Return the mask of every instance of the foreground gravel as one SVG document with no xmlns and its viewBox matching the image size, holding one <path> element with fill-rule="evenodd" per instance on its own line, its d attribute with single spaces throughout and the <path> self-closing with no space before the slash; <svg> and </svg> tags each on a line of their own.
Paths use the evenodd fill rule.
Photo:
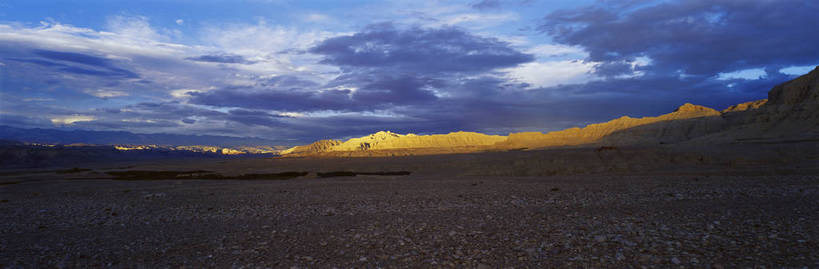
<svg viewBox="0 0 819 269">
<path fill-rule="evenodd" d="M 281 181 L 181 181 L 46 180 L 0 185 L 0 267 L 130 267 L 343 268 L 416 267 L 503 268 L 513 267 L 726 268 L 819 268 L 819 176 L 583 176 L 514 178 L 506 177 L 449 177 L 415 176 L 365 176 L 321 179 L 309 178 Z"/>
</svg>

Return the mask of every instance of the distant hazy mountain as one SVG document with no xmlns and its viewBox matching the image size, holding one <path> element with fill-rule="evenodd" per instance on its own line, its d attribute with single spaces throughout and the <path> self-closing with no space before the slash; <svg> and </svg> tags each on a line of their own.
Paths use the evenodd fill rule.
<svg viewBox="0 0 819 269">
<path fill-rule="evenodd" d="M 147 145 L 151 144 L 160 145 L 206 145 L 228 147 L 240 146 L 244 145 L 253 146 L 266 145 L 271 146 L 278 145 L 277 141 L 259 138 L 248 138 L 221 136 L 199 135 L 157 134 L 140 134 L 122 131 L 105 131 L 71 130 L 43 129 L 39 128 L 29 129 L 19 128 L 7 126 L 0 126 L 0 139 L 10 140 L 33 143 L 56 144 L 72 144 L 77 143 L 107 145 L 119 144 L 142 145 Z"/>
</svg>

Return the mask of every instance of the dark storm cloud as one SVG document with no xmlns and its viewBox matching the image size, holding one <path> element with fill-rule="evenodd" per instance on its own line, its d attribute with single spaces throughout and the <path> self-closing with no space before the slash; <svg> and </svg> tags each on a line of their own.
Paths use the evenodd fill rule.
<svg viewBox="0 0 819 269">
<path fill-rule="evenodd" d="M 254 109 L 265 109 L 283 111 L 293 111 L 298 112 L 322 110 L 349 110 L 354 109 L 349 94 L 350 90 L 338 90 L 312 91 L 272 88 L 232 87 L 205 93 L 190 93 L 192 103 L 206 105 L 221 107 L 232 107 Z"/>
<path fill-rule="evenodd" d="M 240 108 L 230 112 L 232 117 L 248 118 L 243 124 L 273 125 L 283 121 L 254 110 L 265 110 L 306 112 L 330 110 L 345 112 L 358 112 L 382 110 L 393 111 L 396 115 L 383 117 L 356 115 L 299 118 L 284 125 L 302 132 L 301 137 L 332 138 L 361 135 L 379 130 L 389 130 L 405 133 L 442 133 L 462 130 L 485 131 L 491 128 L 519 128 L 530 123 L 543 112 L 538 104 L 527 104 L 530 100 L 514 100 L 515 96 L 504 96 L 504 92 L 522 91 L 528 85 L 508 81 L 498 76 L 494 70 L 533 61 L 532 55 L 519 52 L 506 43 L 490 38 L 482 38 L 453 28 L 435 29 L 414 28 L 399 30 L 390 25 L 377 25 L 366 28 L 363 32 L 349 36 L 332 38 L 320 43 L 309 52 L 324 56 L 324 62 L 339 66 L 343 73 L 323 86 L 286 75 L 257 81 L 253 86 L 224 88 L 219 90 L 192 94 L 191 103 L 214 106 Z M 320 137 L 315 134 L 328 134 L 332 137 Z"/>
<path fill-rule="evenodd" d="M 49 127 L 53 126 L 49 120 L 41 118 L 18 115 L 6 114 L 0 114 L 0 126 L 20 126 L 43 127 Z"/>
<path fill-rule="evenodd" d="M 421 103 L 432 101 L 438 98 L 430 91 L 434 88 L 441 88 L 444 84 L 440 78 L 426 77 L 425 74 L 413 74 L 370 71 L 363 72 L 349 72 L 340 76 L 326 85 L 329 87 L 354 87 L 358 89 L 350 94 L 352 110 L 366 110 L 368 106 L 375 109 L 390 105 L 405 105 Z"/>
<path fill-rule="evenodd" d="M 477 97 L 487 98 L 510 86 L 522 89 L 522 85 L 505 84 L 504 80 L 487 77 L 468 79 L 454 77 L 450 79 L 405 75 L 395 75 L 376 72 L 343 74 L 326 85 L 305 88 L 291 87 L 302 83 L 297 80 L 286 83 L 270 83 L 266 81 L 252 87 L 231 87 L 203 93 L 190 93 L 192 103 L 213 106 L 284 111 L 305 112 L 329 110 L 355 112 L 389 109 L 399 106 L 433 105 L 441 99 L 435 95 L 434 90 L 446 91 L 450 98 Z M 343 88 L 344 85 L 357 87 L 355 91 Z M 280 82 L 287 81 L 290 79 L 274 79 Z"/>
<path fill-rule="evenodd" d="M 222 117 L 226 114 L 222 112 L 196 107 L 174 101 L 172 102 L 161 102 L 157 103 L 149 102 L 145 102 L 126 106 L 124 110 L 127 112 L 120 112 L 125 115 L 147 116 L 165 119 L 171 119 L 175 120 L 192 116 L 211 117 L 217 118 Z"/>
<path fill-rule="evenodd" d="M 369 26 L 363 31 L 353 35 L 330 38 L 313 47 L 309 52 L 325 56 L 323 63 L 350 68 L 387 68 L 391 71 L 419 73 L 462 72 L 466 73 L 490 71 L 497 68 L 510 67 L 535 60 L 532 55 L 520 52 L 512 48 L 506 43 L 493 38 L 479 37 L 455 28 L 425 29 L 416 27 L 404 30 L 396 29 L 392 24 L 379 24 Z"/>
<path fill-rule="evenodd" d="M 480 0 L 478 1 L 474 1 L 470 6 L 471 8 L 482 11 L 488 11 L 501 9 L 504 5 L 525 6 L 531 5 L 537 0 L 518 0 L 514 1 L 508 0 Z"/>
<path fill-rule="evenodd" d="M 311 48 L 308 52 L 323 56 L 323 63 L 339 66 L 342 72 L 338 77 L 324 85 L 290 76 L 279 76 L 258 81 L 255 85 L 247 87 L 230 87 L 204 93 L 191 93 L 191 103 L 213 106 L 303 112 L 328 110 L 343 111 L 370 111 L 395 107 L 430 103 L 439 99 L 436 93 L 449 91 L 449 81 L 463 81 L 464 76 L 477 74 L 532 61 L 534 56 L 516 51 L 508 44 L 493 38 L 479 37 L 455 28 L 428 29 L 415 27 L 406 29 L 397 29 L 389 23 L 367 26 L 364 31 L 353 35 L 330 38 Z"/>
<path fill-rule="evenodd" d="M 97 109 L 98 115 L 103 114 L 101 118 L 110 119 L 103 123 L 110 127 L 117 124 L 134 128 L 144 128 L 149 127 L 153 124 L 157 127 L 172 127 L 178 125 L 180 121 L 185 124 L 193 124 L 197 122 L 194 118 L 199 118 L 216 121 L 223 121 L 241 124 L 247 126 L 284 126 L 280 119 L 285 117 L 274 115 L 264 111 L 258 111 L 243 109 L 234 109 L 227 112 L 228 113 L 193 106 L 176 102 L 163 102 L 157 103 L 145 102 L 127 106 L 123 109 Z M 139 121 L 142 119 L 149 119 L 152 121 Z M 92 122 L 85 125 L 99 124 Z"/>
<path fill-rule="evenodd" d="M 427 90 L 421 88 L 436 83 L 431 80 L 417 77 L 406 76 L 400 77 L 381 77 L 377 80 L 367 84 L 353 95 L 354 100 L 358 102 L 381 104 L 385 103 L 398 104 L 406 104 L 427 101 L 432 101 L 438 98 L 434 94 Z"/>
<path fill-rule="evenodd" d="M 603 62 L 594 67 L 595 74 L 606 77 L 612 77 L 631 74 L 635 71 L 633 67 L 630 63 L 623 61 L 618 61 L 616 62 Z"/>
<path fill-rule="evenodd" d="M 60 63 L 46 60 L 36 59 L 6 58 L 13 61 L 34 64 L 46 67 L 53 68 L 57 71 L 70 73 L 84 75 L 88 75 L 102 77 L 138 78 L 138 75 L 130 71 L 115 67 L 106 67 L 98 69 L 92 69 L 84 67 Z M 50 82 L 57 83 L 57 80 L 50 80 Z"/>
<path fill-rule="evenodd" d="M 501 4 L 499 0 L 482 0 L 476 2 L 471 5 L 471 7 L 475 9 L 482 10 L 495 9 L 500 8 Z"/>
<path fill-rule="evenodd" d="M 156 127 L 169 127 L 176 124 L 180 121 L 187 124 L 192 124 L 196 122 L 192 117 L 219 120 L 227 120 L 228 114 L 223 112 L 206 109 L 176 102 L 161 102 L 157 103 L 149 102 L 137 103 L 139 104 L 127 105 L 121 109 L 111 108 L 99 108 L 95 110 L 95 114 L 100 119 L 105 119 L 109 125 L 118 124 L 132 128 L 146 128 L 151 126 L 151 124 L 156 123 Z"/>
<path fill-rule="evenodd" d="M 533 56 L 518 51 L 505 42 L 496 39 L 477 36 L 456 28 L 431 29 L 416 27 L 399 29 L 390 24 L 370 25 L 359 33 L 326 39 L 308 51 L 323 57 L 322 63 L 339 66 L 342 73 L 324 85 L 292 76 L 279 76 L 257 80 L 255 86 L 227 87 L 215 91 L 191 93 L 190 102 L 195 104 L 256 110 L 267 110 L 301 112 L 326 111 L 358 112 L 391 109 L 402 106 L 430 105 L 440 100 L 441 96 L 470 96 L 469 91 L 484 93 L 491 92 L 490 88 L 479 84 L 484 82 L 494 85 L 496 81 L 470 80 L 465 77 L 491 72 L 499 68 L 506 68 L 533 61 Z M 466 81 L 470 81 L 471 90 L 461 86 Z"/>
<path fill-rule="evenodd" d="M 274 126 L 280 126 L 283 124 L 277 119 L 281 116 L 271 115 L 270 113 L 262 111 L 256 111 L 240 109 L 230 110 L 226 118 L 229 120 L 247 125 Z"/>
<path fill-rule="evenodd" d="M 12 58 L 6 58 L 6 59 L 18 62 L 29 63 L 47 67 L 67 67 L 68 65 L 63 64 L 51 61 L 49 61 L 38 59 L 32 59 Z"/>
<path fill-rule="evenodd" d="M 14 59 L 17 61 L 28 62 L 44 66 L 55 67 L 64 72 L 86 75 L 106 77 L 139 78 L 139 75 L 133 72 L 116 66 L 111 60 L 104 58 L 79 53 L 44 50 L 34 50 L 32 53 L 48 60 L 36 59 Z"/>
<path fill-rule="evenodd" d="M 688 1 L 601 1 L 594 5 L 570 10 L 557 11 L 547 15 L 539 28 L 559 43 L 581 47 L 589 53 L 587 61 L 598 63 L 593 72 L 601 79 L 579 84 L 565 85 L 530 91 L 520 100 L 561 100 L 578 108 L 567 107 L 559 103 L 550 103 L 546 112 L 579 122 L 584 122 L 610 119 L 607 115 L 647 116 L 668 113 L 669 109 L 686 102 L 722 109 L 733 104 L 764 98 L 773 86 L 795 77 L 778 72 L 783 67 L 819 64 L 819 53 L 814 44 L 819 43 L 819 35 L 815 35 L 815 25 L 819 25 L 819 4 L 814 1 L 784 0 L 780 1 L 692 0 Z M 762 67 L 767 74 L 759 78 L 719 80 L 719 74 Z M 650 58 L 649 64 L 639 62 Z"/>
<path fill-rule="evenodd" d="M 104 58 L 78 53 L 69 52 L 65 52 L 45 50 L 35 50 L 34 53 L 35 54 L 48 59 L 77 63 L 94 66 L 109 67 L 110 65 L 110 61 Z"/>
<path fill-rule="evenodd" d="M 654 62 L 649 71 L 656 73 L 671 73 L 680 71 L 687 74 L 712 76 L 718 73 L 767 66 L 810 65 L 819 63 L 819 50 L 815 49 L 819 41 L 819 36 L 815 32 L 815 26 L 819 24 L 819 2 L 799 0 L 759 1 L 727 0 L 691 0 L 659 2 L 633 1 L 625 7 L 619 2 L 607 2 L 589 7 L 555 12 L 547 16 L 540 29 L 551 35 L 555 41 L 565 44 L 581 46 L 589 52 L 589 60 L 611 65 L 596 70 L 604 75 L 622 72 L 623 65 L 615 66 L 619 62 L 629 62 L 640 56 L 650 57 Z"/>
<path fill-rule="evenodd" d="M 312 81 L 302 79 L 298 77 L 292 76 L 275 76 L 257 81 L 257 87 L 270 87 L 286 89 L 298 89 L 315 88 L 321 85 Z"/>
<path fill-rule="evenodd" d="M 120 130 L 125 129 L 150 130 L 158 128 L 172 128 L 181 126 L 174 120 L 162 120 L 140 121 L 124 121 L 113 119 L 97 119 L 99 120 L 76 122 L 71 125 L 72 128 L 85 129 L 109 129 Z"/>
<path fill-rule="evenodd" d="M 237 55 L 202 55 L 195 57 L 188 57 L 184 59 L 188 60 L 202 62 L 224 63 L 245 64 L 252 64 L 256 62 L 247 60 L 243 56 Z"/>
</svg>

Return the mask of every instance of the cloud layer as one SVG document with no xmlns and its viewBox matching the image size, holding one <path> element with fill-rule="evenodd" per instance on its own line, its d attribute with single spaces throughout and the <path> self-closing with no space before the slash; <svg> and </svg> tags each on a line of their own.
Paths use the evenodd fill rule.
<svg viewBox="0 0 819 269">
<path fill-rule="evenodd" d="M 634 71 L 630 64 L 640 57 L 649 57 L 653 65 L 640 69 L 657 74 L 669 74 L 680 73 L 693 76 L 712 76 L 718 73 L 755 68 L 779 68 L 795 65 L 814 65 L 819 63 L 819 50 L 812 49 L 819 39 L 810 25 L 819 25 L 819 16 L 815 15 L 819 8 L 818 2 L 798 0 L 765 1 L 709 0 L 659 2 L 633 6 L 618 4 L 598 5 L 570 10 L 557 11 L 548 15 L 540 28 L 560 43 L 582 47 L 589 52 L 589 61 L 605 63 L 596 70 L 606 76 L 628 74 Z"/>
<path fill-rule="evenodd" d="M 544 9 L 531 18 L 533 1 L 474 1 L 458 4 L 427 3 L 371 4 L 384 10 L 377 21 L 357 19 L 345 26 L 341 17 L 313 12 L 304 13 L 302 25 L 286 25 L 267 20 L 204 23 L 175 17 L 162 27 L 148 16 L 111 16 L 100 27 L 79 27 L 52 21 L 33 26 L 20 23 L 0 24 L 0 123 L 15 126 L 243 136 L 255 136 L 302 144 L 316 139 L 357 136 L 381 130 L 420 133 L 442 133 L 461 130 L 502 134 L 518 131 L 550 131 L 624 116 L 646 116 L 669 112 L 682 103 L 689 102 L 720 108 L 740 102 L 763 98 L 771 86 L 792 78 L 807 66 L 819 64 L 819 38 L 812 26 L 819 25 L 819 4 L 797 0 L 765 1 L 605 1 L 559 10 Z M 350 10 L 347 18 L 367 17 Z"/>
</svg>

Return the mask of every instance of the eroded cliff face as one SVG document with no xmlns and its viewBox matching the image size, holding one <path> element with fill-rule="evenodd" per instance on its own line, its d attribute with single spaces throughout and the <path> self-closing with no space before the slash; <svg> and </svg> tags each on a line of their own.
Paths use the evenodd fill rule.
<svg viewBox="0 0 819 269">
<path fill-rule="evenodd" d="M 721 113 L 710 108 L 687 103 L 677 108 L 674 112 L 656 117 L 633 118 L 625 116 L 604 123 L 592 124 L 582 128 L 573 128 L 544 134 L 538 132 L 512 133 L 507 140 L 498 144 L 499 147 L 512 148 L 535 148 L 565 146 L 571 146 L 600 143 L 616 145 L 645 143 L 656 144 L 660 142 L 673 142 L 715 131 L 723 124 L 720 117 Z M 704 119 L 702 120 L 691 120 L 689 119 Z"/>
<path fill-rule="evenodd" d="M 335 146 L 341 144 L 341 141 L 335 140 L 320 140 L 313 143 L 307 145 L 297 146 L 291 148 L 283 151 L 279 154 L 285 155 L 292 154 L 306 154 L 319 152 L 323 152 L 331 150 Z"/>
<path fill-rule="evenodd" d="M 459 147 L 482 146 L 492 145 L 500 141 L 506 140 L 504 136 L 490 135 L 472 132 L 455 132 L 447 134 L 433 135 L 421 135 L 409 134 L 405 135 L 393 133 L 388 131 L 382 131 L 363 137 L 350 139 L 332 148 L 333 150 L 338 151 L 373 150 L 417 149 L 424 148 Z"/>
<path fill-rule="evenodd" d="M 531 149 L 568 146 L 624 146 L 628 145 L 651 146 L 663 144 L 702 145 L 726 143 L 763 142 L 819 140 L 819 67 L 810 73 L 775 87 L 769 92 L 769 98 L 730 106 L 721 112 L 710 108 L 686 103 L 670 113 L 655 117 L 632 118 L 625 116 L 603 123 L 591 124 L 582 128 L 572 128 L 548 133 L 534 132 L 511 133 L 507 136 L 488 135 L 470 132 L 460 132 L 438 135 L 406 135 L 383 131 L 366 136 L 345 141 L 323 140 L 309 145 L 299 146 L 283 151 L 282 155 L 371 156 L 381 156 L 458 153 L 491 150 Z"/>
<path fill-rule="evenodd" d="M 762 99 L 760 100 L 752 101 L 739 104 L 733 105 L 721 111 L 722 113 L 739 112 L 757 109 L 767 103 L 768 99 Z"/>
<path fill-rule="evenodd" d="M 774 87 L 768 94 L 768 105 L 797 105 L 807 103 L 819 103 L 819 66 L 809 73 L 793 80 L 781 84 Z"/>
<path fill-rule="evenodd" d="M 728 123 L 726 128 L 721 132 L 693 139 L 692 143 L 706 144 L 723 143 L 776 143 L 790 141 L 819 140 L 819 66 L 809 73 L 791 81 L 783 83 L 775 87 L 770 91 L 766 102 L 756 101 L 762 103 L 754 109 L 749 109 L 736 113 L 726 113 L 722 116 Z"/>
</svg>

